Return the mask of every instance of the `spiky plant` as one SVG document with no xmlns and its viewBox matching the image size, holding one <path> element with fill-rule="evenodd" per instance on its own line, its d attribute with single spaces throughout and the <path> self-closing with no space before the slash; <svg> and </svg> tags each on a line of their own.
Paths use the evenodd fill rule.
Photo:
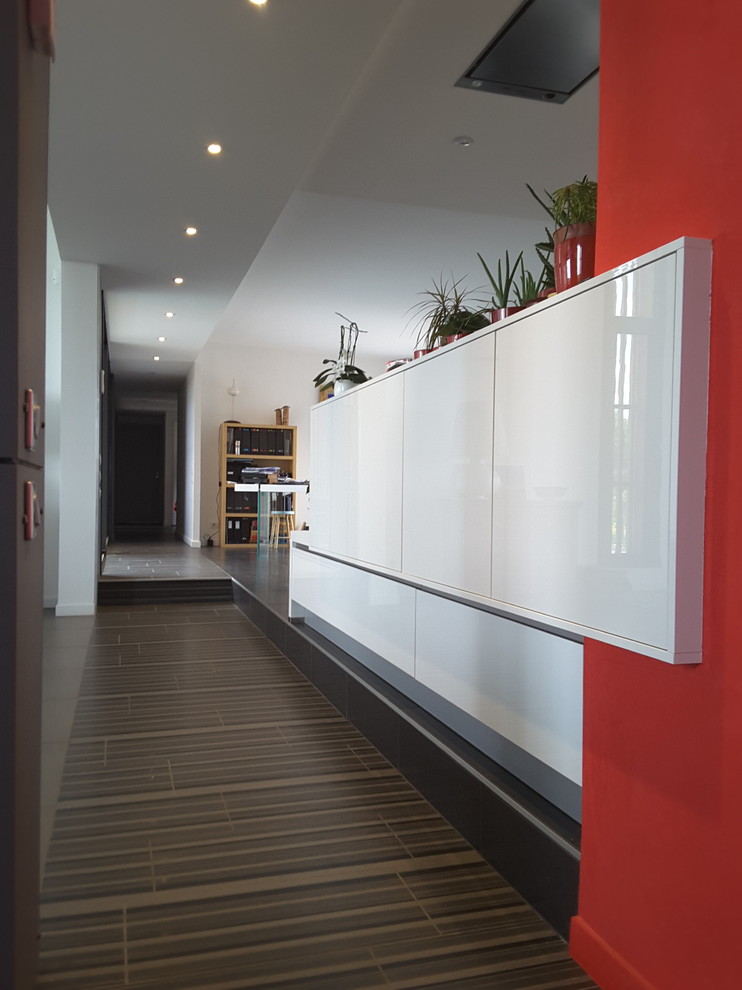
<svg viewBox="0 0 742 990">
<path fill-rule="evenodd" d="M 503 267 L 502 259 L 498 259 L 497 268 L 497 276 L 495 277 L 480 253 L 476 253 L 488 278 L 492 289 L 491 308 L 496 309 L 502 309 L 512 305 L 512 296 L 515 279 L 522 261 L 522 250 L 511 266 L 508 252 L 506 249 Z"/>
</svg>

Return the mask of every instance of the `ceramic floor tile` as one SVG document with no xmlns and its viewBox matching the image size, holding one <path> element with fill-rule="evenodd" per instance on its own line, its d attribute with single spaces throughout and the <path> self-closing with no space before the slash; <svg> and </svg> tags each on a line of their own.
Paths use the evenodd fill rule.
<svg viewBox="0 0 742 990">
<path fill-rule="evenodd" d="M 447 987 L 451 990 L 598 990 L 569 957 L 566 945 L 519 896 L 233 605 L 106 606 L 91 627 L 74 724 L 49 708 L 49 732 L 62 736 L 71 729 L 43 884 L 39 987 L 51 990 L 240 990 L 290 987 L 294 990 L 371 990 L 377 988 Z M 179 551 L 176 545 L 163 552 L 149 546 L 109 554 L 107 569 L 191 568 L 199 557 L 217 571 L 222 551 Z M 285 562 L 245 554 L 239 568 L 263 585 L 267 598 L 285 596 Z M 60 749 L 49 750 L 49 788 L 61 764 Z M 46 693 L 65 690 L 64 674 L 52 674 Z"/>
</svg>

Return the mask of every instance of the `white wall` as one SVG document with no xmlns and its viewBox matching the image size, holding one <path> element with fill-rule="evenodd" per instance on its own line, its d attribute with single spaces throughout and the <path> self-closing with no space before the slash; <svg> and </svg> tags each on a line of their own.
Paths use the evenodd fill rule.
<svg viewBox="0 0 742 990">
<path fill-rule="evenodd" d="M 44 524 L 44 608 L 56 607 L 58 596 L 59 566 L 60 443 L 60 419 L 62 375 L 61 259 L 51 218 L 47 211 L 46 337 L 45 402 L 43 417 L 45 423 Z"/>
<path fill-rule="evenodd" d="M 274 424 L 274 410 L 284 405 L 290 406 L 290 424 L 297 426 L 297 476 L 301 479 L 309 478 L 309 408 L 319 400 L 312 380 L 322 368 L 322 359 L 336 357 L 340 321 L 337 332 L 329 325 L 327 339 L 317 351 L 307 351 L 233 346 L 226 344 L 207 343 L 196 361 L 201 377 L 201 497 L 200 536 L 213 532 L 217 521 L 218 475 L 218 433 L 220 424 L 229 419 L 250 423 Z M 384 367 L 380 359 L 364 360 L 361 342 L 357 362 L 371 377 L 383 373 Z M 308 518 L 308 499 L 301 495 L 297 497 L 297 528 Z M 233 379 L 240 391 L 234 402 L 228 391 Z"/>
<path fill-rule="evenodd" d="M 64 261 L 61 266 L 61 322 L 62 326 L 60 428 L 59 569 L 57 615 L 93 614 L 95 610 L 98 568 L 99 460 L 99 381 L 101 326 L 100 282 L 98 265 Z"/>
<path fill-rule="evenodd" d="M 200 546 L 201 523 L 200 519 L 201 503 L 201 371 L 197 362 L 191 368 L 179 395 L 178 438 L 178 507 L 176 533 L 188 545 L 194 547 Z"/>
</svg>

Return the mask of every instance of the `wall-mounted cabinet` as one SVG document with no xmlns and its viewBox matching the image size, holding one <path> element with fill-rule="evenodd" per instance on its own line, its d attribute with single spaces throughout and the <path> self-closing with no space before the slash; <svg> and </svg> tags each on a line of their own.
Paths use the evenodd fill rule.
<svg viewBox="0 0 742 990">
<path fill-rule="evenodd" d="M 492 523 L 493 390 L 495 361 L 495 334 L 488 334 L 467 342 L 468 346 L 451 347 L 441 358 L 413 363 L 404 377 L 404 428 L 403 489 L 402 570 L 407 574 L 488 597 L 490 589 L 490 550 Z"/>
<path fill-rule="evenodd" d="M 296 471 L 296 426 L 273 426 L 227 422 L 220 425 L 219 434 L 219 538 L 221 546 L 244 548 L 256 548 L 258 541 L 258 492 L 238 492 L 235 486 L 246 480 L 243 468 L 253 468 L 258 472 L 266 468 L 276 468 L 294 478 Z M 295 494 L 287 494 L 282 509 L 294 511 Z"/>
<path fill-rule="evenodd" d="M 319 406 L 312 408 L 312 489 L 310 547 L 390 572 L 423 588 L 440 589 L 533 622 L 605 641 L 676 664 L 701 661 L 704 496 L 711 253 L 709 242 L 683 238 Z M 358 516 L 360 485 L 376 499 L 366 530 Z M 383 551 L 370 536 L 384 533 Z"/>
</svg>

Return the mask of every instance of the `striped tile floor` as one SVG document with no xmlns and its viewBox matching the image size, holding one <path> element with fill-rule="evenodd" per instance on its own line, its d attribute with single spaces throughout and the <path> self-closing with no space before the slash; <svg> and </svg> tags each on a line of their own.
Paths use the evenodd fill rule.
<svg viewBox="0 0 742 990">
<path fill-rule="evenodd" d="M 39 987 L 72 990 L 125 987 L 182 990 L 414 988 L 433 987 L 509 990 L 596 990 L 596 986 L 569 957 L 565 944 L 233 605 L 191 605 L 101 609 L 91 639 L 65 767 L 43 885 Z"/>
</svg>

